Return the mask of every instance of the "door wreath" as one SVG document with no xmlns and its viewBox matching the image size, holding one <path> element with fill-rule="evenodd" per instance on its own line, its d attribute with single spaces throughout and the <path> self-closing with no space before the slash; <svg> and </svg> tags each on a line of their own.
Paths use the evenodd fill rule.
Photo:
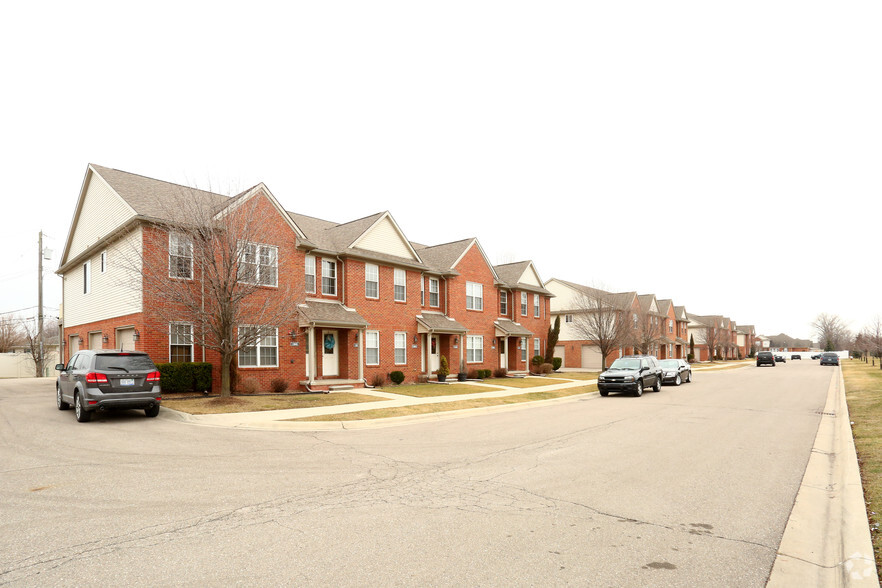
<svg viewBox="0 0 882 588">
<path fill-rule="evenodd" d="M 324 334 L 324 349 L 328 352 L 332 352 L 336 344 L 334 334 Z"/>
</svg>

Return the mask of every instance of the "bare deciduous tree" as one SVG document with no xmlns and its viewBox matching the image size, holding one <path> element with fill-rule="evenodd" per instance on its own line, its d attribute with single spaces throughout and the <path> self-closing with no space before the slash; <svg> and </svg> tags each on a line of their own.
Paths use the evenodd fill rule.
<svg viewBox="0 0 882 588">
<path fill-rule="evenodd" d="M 842 349 L 849 337 L 848 328 L 838 315 L 832 315 L 825 313 L 820 313 L 812 324 L 818 336 L 820 346 L 826 351 Z"/>
<path fill-rule="evenodd" d="M 573 321 L 570 326 L 579 338 L 595 342 L 601 354 L 602 369 L 605 370 L 607 356 L 617 349 L 629 343 L 631 335 L 629 324 L 624 318 L 624 309 L 620 308 L 620 304 L 617 295 L 595 288 L 584 288 L 574 300 L 574 308 Z"/>
<path fill-rule="evenodd" d="M 638 312 L 636 332 L 633 335 L 633 345 L 637 353 L 642 354 L 651 354 L 654 350 L 654 345 L 664 340 L 662 317 L 659 314 L 648 311 L 642 310 Z"/>
<path fill-rule="evenodd" d="M 35 370 L 35 377 L 43 377 L 45 374 L 46 362 L 50 357 L 51 354 L 47 351 L 50 342 L 53 338 L 57 339 L 58 333 L 60 328 L 57 319 L 44 320 L 44 328 L 42 340 L 38 328 L 33 319 L 21 319 L 19 327 L 26 350 L 34 362 Z"/>
<path fill-rule="evenodd" d="M 878 314 L 871 323 L 867 326 L 859 337 L 863 339 L 865 343 L 865 351 L 880 360 L 879 365 L 882 370 L 882 318 Z"/>
<path fill-rule="evenodd" d="M 144 299 L 156 302 L 144 312 L 149 313 L 155 329 L 169 330 L 179 323 L 191 323 L 193 329 L 176 331 L 175 337 L 220 354 L 221 397 L 231 395 L 231 364 L 239 351 L 249 347 L 252 352 L 258 341 L 277 336 L 279 329 L 291 324 L 297 315 L 297 306 L 302 300 L 302 288 L 298 287 L 304 269 L 291 266 L 293 255 L 279 255 L 279 251 L 293 243 L 294 236 L 278 210 L 265 197 L 258 195 L 245 200 L 241 195 L 224 202 L 217 199 L 195 198 L 182 192 L 171 207 L 167 206 L 162 219 L 154 219 L 146 226 L 143 250 L 131 260 L 130 267 L 136 275 L 134 288 L 142 288 Z"/>
<path fill-rule="evenodd" d="M 707 346 L 709 358 L 709 361 L 714 362 L 718 349 L 721 344 L 721 330 L 717 327 L 717 323 L 715 319 L 704 319 L 712 322 L 710 324 L 704 323 L 704 327 L 698 331 L 699 337 L 699 342 Z"/>
<path fill-rule="evenodd" d="M 23 340 L 23 334 L 20 327 L 20 319 L 10 314 L 11 315 L 0 316 L 0 353 L 8 353 L 16 346 L 21 344 Z"/>
</svg>

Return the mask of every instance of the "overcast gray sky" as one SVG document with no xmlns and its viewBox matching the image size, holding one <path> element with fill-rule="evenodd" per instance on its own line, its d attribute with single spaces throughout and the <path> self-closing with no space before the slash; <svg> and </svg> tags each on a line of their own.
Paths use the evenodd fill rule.
<svg viewBox="0 0 882 588">
<path fill-rule="evenodd" d="M 882 178 L 882 6 L 877 2 L 742 1 L 738 2 L 468 2 L 154 2 L 147 4 L 108 2 L 14 3 L 3 7 L 0 154 L 4 181 L 0 312 L 22 309 L 31 314 L 37 298 L 37 233 L 43 229 L 56 253 L 46 273 L 46 306 L 58 308 L 62 295 L 56 269 L 88 162 L 229 194 L 263 181 L 288 210 L 340 222 L 388 209 L 411 240 L 433 245 L 477 235 L 493 263 L 533 259 L 541 275 L 670 298 L 695 314 L 722 314 L 767 334 L 813 337 L 810 323 L 819 312 L 838 313 L 857 330 L 882 311 L 878 257 Z"/>
</svg>

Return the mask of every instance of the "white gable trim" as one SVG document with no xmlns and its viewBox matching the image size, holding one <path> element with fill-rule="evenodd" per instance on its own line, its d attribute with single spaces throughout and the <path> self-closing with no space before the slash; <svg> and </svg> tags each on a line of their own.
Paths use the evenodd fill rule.
<svg viewBox="0 0 882 588">
<path fill-rule="evenodd" d="M 389 211 L 385 211 L 382 215 L 354 240 L 347 248 L 358 248 L 358 246 L 379 224 L 388 219 L 396 232 L 410 253 L 413 259 L 421 263 L 423 263 L 420 257 L 412 246 L 410 242 L 390 213 Z"/>
<path fill-rule="evenodd" d="M 282 217 L 301 239 L 307 239 L 303 232 L 281 205 L 265 184 L 261 182 L 239 197 L 234 199 L 232 203 L 217 214 L 215 218 L 220 219 L 236 210 L 239 207 L 259 193 L 262 192 L 276 209 Z"/>
<path fill-rule="evenodd" d="M 650 312 L 652 312 L 659 313 L 659 309 L 657 303 L 655 299 L 653 299 L 650 304 Z"/>
<path fill-rule="evenodd" d="M 473 238 L 470 244 L 465 248 L 463 252 L 450 267 L 455 268 L 473 246 L 477 246 L 477 247 L 496 282 L 501 282 L 493 266 L 477 239 L 478 238 Z"/>
<path fill-rule="evenodd" d="M 536 281 L 539 286 L 543 286 L 543 282 L 536 269 L 532 261 L 530 261 L 521 276 L 519 277 L 518 282 L 527 284 L 531 283 L 523 280 L 524 275 L 526 275 L 528 271 L 531 271 Z"/>
</svg>

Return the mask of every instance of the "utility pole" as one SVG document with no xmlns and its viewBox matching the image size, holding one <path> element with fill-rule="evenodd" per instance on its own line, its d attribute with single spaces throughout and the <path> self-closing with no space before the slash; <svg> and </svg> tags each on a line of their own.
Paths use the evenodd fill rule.
<svg viewBox="0 0 882 588">
<path fill-rule="evenodd" d="M 44 255 L 43 246 L 43 238 L 42 231 L 40 231 L 38 242 L 38 315 L 37 317 L 38 323 L 37 327 L 38 331 L 38 344 L 39 354 L 36 362 L 37 376 L 41 378 L 44 374 L 44 353 L 43 330 L 43 259 Z"/>
</svg>

